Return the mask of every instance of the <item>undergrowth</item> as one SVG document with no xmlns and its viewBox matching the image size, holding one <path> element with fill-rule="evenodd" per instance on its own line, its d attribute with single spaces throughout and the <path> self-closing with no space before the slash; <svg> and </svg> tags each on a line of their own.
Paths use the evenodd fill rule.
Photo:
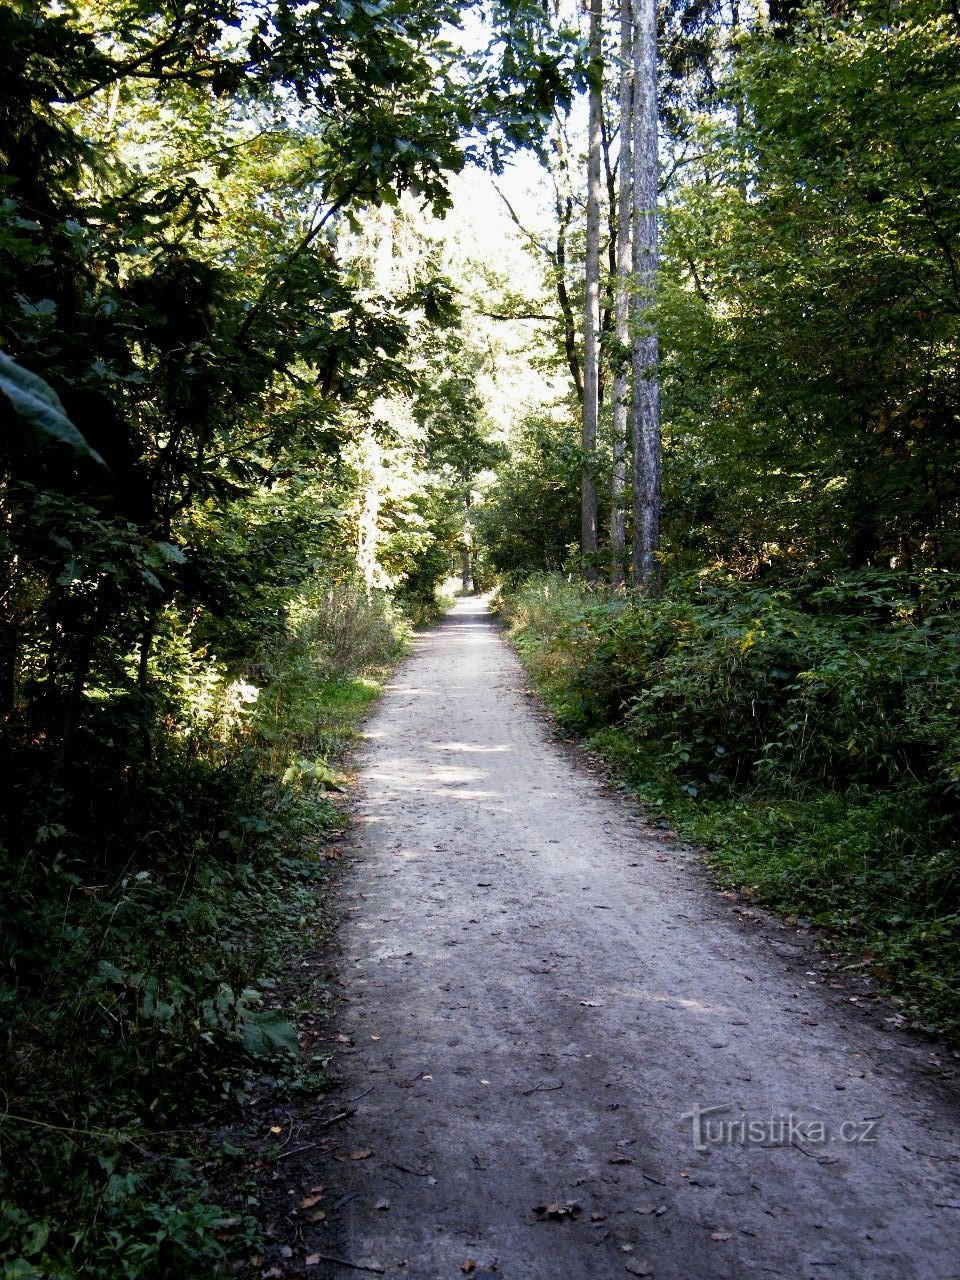
<svg viewBox="0 0 960 1280">
<path fill-rule="evenodd" d="M 309 946 L 324 930 L 319 901 L 328 871 L 327 842 L 345 823 L 335 797 L 344 760 L 382 675 L 401 650 L 405 627 L 385 604 L 348 585 L 321 587 L 293 603 L 284 632 L 244 671 L 232 672 L 190 646 L 172 622 L 153 659 L 157 718 L 148 763 L 138 771 L 116 767 L 125 735 L 139 732 L 140 718 L 108 690 L 93 690 L 83 725 L 84 747 L 65 774 L 31 786 L 44 743 L 6 742 L 3 762 L 18 802 L 6 815 L 0 862 L 2 922 L 0 985 L 0 1255 L 4 1280 L 47 1278 L 209 1280 L 257 1236 L 255 1202 L 229 1212 L 214 1202 L 204 1176 L 209 1154 L 195 1149 L 196 1121 L 231 1110 L 252 1078 L 290 1081 L 307 1070 L 297 1059 L 297 1036 L 274 994 L 278 966 L 291 948 Z"/>
<path fill-rule="evenodd" d="M 955 1035 L 960 1031 L 960 852 L 957 839 L 960 777 L 960 643 L 958 583 L 948 575 L 821 574 L 765 588 L 716 573 L 673 581 L 659 598 L 604 592 L 559 578 L 535 579 L 506 597 L 504 609 L 526 667 L 563 726 L 606 756 L 651 810 L 667 817 L 682 834 L 706 847 L 719 880 L 786 914 L 807 918 L 859 953 L 874 974 L 912 1004 L 916 1016 Z"/>
</svg>

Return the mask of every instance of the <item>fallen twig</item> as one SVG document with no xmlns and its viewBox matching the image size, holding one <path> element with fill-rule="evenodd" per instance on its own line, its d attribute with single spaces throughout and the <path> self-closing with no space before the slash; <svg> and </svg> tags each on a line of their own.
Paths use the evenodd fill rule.
<svg viewBox="0 0 960 1280">
<path fill-rule="evenodd" d="M 347 1100 L 348 1104 L 358 1101 L 365 1097 L 373 1091 L 374 1087 L 372 1084 L 371 1086 L 360 1094 L 352 1098 Z"/>
<path fill-rule="evenodd" d="M 321 1254 L 315 1255 L 319 1260 L 348 1268 L 354 1270 L 381 1274 L 385 1274 L 385 1268 L 376 1264 L 365 1264 L 357 1263 L 331 1255 Z"/>
<path fill-rule="evenodd" d="M 321 1145 L 321 1142 L 314 1142 L 279 1153 L 276 1158 L 277 1160 L 282 1159 L 314 1149 Z M 317 1127 L 322 1128 L 328 1127 L 336 1123 L 352 1117 L 356 1112 L 352 1110 L 346 1110 L 326 1120 L 319 1123 Z"/>
<path fill-rule="evenodd" d="M 341 1121 L 350 1118 L 356 1114 L 355 1110 L 348 1109 L 319 1123 L 319 1127 L 324 1128 Z"/>
<path fill-rule="evenodd" d="M 562 1080 L 555 1084 L 548 1084 L 540 1083 L 529 1089 L 522 1091 L 522 1096 L 528 1096 L 537 1092 L 546 1092 L 559 1090 L 563 1087 L 564 1083 Z"/>
</svg>

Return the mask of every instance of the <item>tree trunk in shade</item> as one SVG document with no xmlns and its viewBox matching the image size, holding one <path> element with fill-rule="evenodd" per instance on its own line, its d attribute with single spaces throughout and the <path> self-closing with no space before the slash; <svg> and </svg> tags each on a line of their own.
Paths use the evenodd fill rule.
<svg viewBox="0 0 960 1280">
<path fill-rule="evenodd" d="M 595 582 L 597 575 L 595 562 L 598 543 L 597 497 L 595 472 L 599 403 L 600 209 L 602 175 L 602 0 L 591 0 L 589 30 L 590 76 L 588 145 L 584 339 L 582 461 L 581 484 L 582 512 L 581 545 L 587 579 Z"/>
<path fill-rule="evenodd" d="M 658 367 L 658 340 L 649 313 L 655 299 L 659 261 L 657 216 L 658 182 L 657 24 L 655 0 L 634 0 L 633 72 L 634 76 L 633 149 L 633 284 L 634 288 L 632 361 L 633 379 L 633 498 L 632 583 L 649 589 L 657 585 L 661 495 L 660 407 Z"/>
<path fill-rule="evenodd" d="M 613 447 L 610 524 L 611 554 L 611 582 L 615 587 L 624 584 L 626 572 L 626 515 L 624 505 L 626 485 L 626 450 L 629 410 L 629 371 L 625 356 L 629 346 L 631 251 L 632 133 L 633 85 L 632 69 L 633 17 L 631 0 L 620 0 L 620 42 L 621 74 L 619 104 L 620 146 L 616 208 L 616 265 L 614 334 L 617 346 L 616 363 L 612 397 Z"/>
</svg>

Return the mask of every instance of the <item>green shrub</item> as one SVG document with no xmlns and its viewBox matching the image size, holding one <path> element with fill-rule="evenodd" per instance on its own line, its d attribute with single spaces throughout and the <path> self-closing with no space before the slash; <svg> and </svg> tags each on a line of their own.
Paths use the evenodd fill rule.
<svg viewBox="0 0 960 1280">
<path fill-rule="evenodd" d="M 290 1073 L 297 1036 L 274 997 L 272 975 L 288 944 L 301 946 L 317 931 L 317 896 L 326 872 L 322 845 L 344 822 L 329 794 L 364 709 L 380 690 L 375 674 L 398 656 L 406 632 L 385 601 L 348 582 L 314 588 L 292 603 L 283 638 L 274 637 L 240 675 L 190 643 L 190 633 L 172 612 L 161 620 L 150 666 L 149 711 L 128 687 L 103 685 L 86 698 L 76 736 L 82 747 L 58 775 L 45 738 L 7 733 L 0 760 L 18 804 L 4 814 L 0 869 L 0 1004 L 7 1033 L 0 1040 L 2 1166 L 0 1172 L 0 1249 L 21 1275 L 116 1277 L 214 1275 L 223 1257 L 224 1212 L 214 1204 L 176 1130 L 241 1097 L 249 1077 Z"/>
</svg>

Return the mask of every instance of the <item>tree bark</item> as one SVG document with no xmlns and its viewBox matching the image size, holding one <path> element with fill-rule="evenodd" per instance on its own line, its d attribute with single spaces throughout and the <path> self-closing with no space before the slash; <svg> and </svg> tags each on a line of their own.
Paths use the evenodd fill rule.
<svg viewBox="0 0 960 1280">
<path fill-rule="evenodd" d="M 635 585 L 649 589 L 657 586 L 661 496 L 660 401 L 658 371 L 658 339 L 649 312 L 655 301 L 659 261 L 657 216 L 658 184 L 657 21 L 655 0 L 634 0 L 635 25 L 633 47 L 634 97 L 633 126 L 633 245 L 632 256 L 634 293 L 632 322 L 633 420 L 633 501 L 632 580 Z"/>
<path fill-rule="evenodd" d="M 623 585 L 626 577 L 626 514 L 624 504 L 626 485 L 626 447 L 629 411 L 629 375 L 626 354 L 629 348 L 631 262 L 632 128 L 633 94 L 632 58 L 633 34 L 632 0 L 620 0 L 620 41 L 621 75 L 619 101 L 620 146 L 617 180 L 617 194 L 615 302 L 614 332 L 617 346 L 612 398 L 613 438 L 610 526 L 611 554 L 611 583 L 615 586 Z"/>
<path fill-rule="evenodd" d="M 596 455 L 599 409 L 600 211 L 602 172 L 602 0 L 591 0 L 589 27 L 590 80 L 589 103 L 584 329 L 583 410 L 581 482 L 582 513 L 581 546 L 588 581 L 596 581 L 597 523 Z"/>
</svg>

